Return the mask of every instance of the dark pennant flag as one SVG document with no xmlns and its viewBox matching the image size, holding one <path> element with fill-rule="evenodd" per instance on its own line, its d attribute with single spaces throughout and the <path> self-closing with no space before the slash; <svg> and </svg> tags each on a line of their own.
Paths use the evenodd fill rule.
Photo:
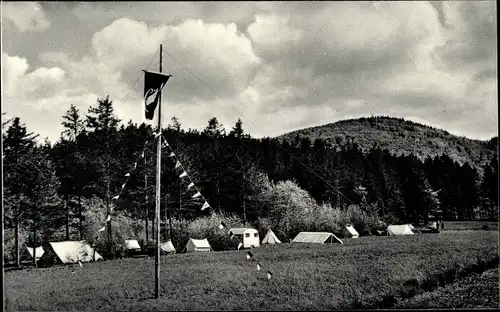
<svg viewBox="0 0 500 312">
<path fill-rule="evenodd" d="M 153 119 L 156 108 L 158 104 L 159 95 L 162 89 L 167 82 L 171 76 L 156 72 L 152 72 L 144 70 L 145 77 L 144 84 L 144 91 L 145 111 L 145 115 L 146 119 L 151 120 Z"/>
</svg>

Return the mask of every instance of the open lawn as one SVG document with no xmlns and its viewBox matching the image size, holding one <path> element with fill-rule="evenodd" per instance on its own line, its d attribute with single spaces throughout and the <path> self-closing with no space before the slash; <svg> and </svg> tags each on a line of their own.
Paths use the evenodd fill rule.
<svg viewBox="0 0 500 312">
<path fill-rule="evenodd" d="M 499 279 L 498 268 L 494 268 L 481 273 L 474 273 L 467 277 L 454 283 L 439 288 L 434 291 L 424 293 L 398 303 L 396 307 L 404 309 L 421 308 L 500 308 L 499 289 Z"/>
<path fill-rule="evenodd" d="M 205 254 L 183 254 L 161 257 L 161 299 L 153 299 L 154 287 L 154 258 L 144 258 L 124 259 L 79 265 L 61 266 L 37 270 L 33 269 L 5 272 L 6 307 L 7 311 L 48 310 L 274 310 L 325 310 L 343 308 L 378 307 L 391 307 L 403 297 L 408 297 L 453 281 L 460 275 L 498 265 L 498 231 L 447 231 L 439 234 L 430 234 L 401 237 L 366 237 L 345 241 L 345 245 L 284 244 L 259 248 L 252 251 L 264 266 L 264 271 L 257 271 L 254 260 L 246 260 L 244 251 L 217 252 Z M 267 268 L 275 274 L 269 282 L 266 277 Z"/>
<path fill-rule="evenodd" d="M 486 230 L 486 229 L 490 230 L 494 230 L 498 231 L 499 227 L 498 221 L 445 221 L 444 223 L 445 227 L 444 229 L 445 231 L 450 230 Z"/>
</svg>

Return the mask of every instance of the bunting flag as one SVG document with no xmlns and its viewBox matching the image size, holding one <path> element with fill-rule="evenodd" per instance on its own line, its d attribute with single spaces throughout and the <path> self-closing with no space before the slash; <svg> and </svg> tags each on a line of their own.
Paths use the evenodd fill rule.
<svg viewBox="0 0 500 312">
<path fill-rule="evenodd" d="M 107 218 L 106 217 L 106 222 L 110 222 L 111 221 L 111 217 L 109 214 Z"/>
<path fill-rule="evenodd" d="M 98 232 L 101 232 L 105 230 L 105 226 L 100 229 L 99 230 Z"/>
<path fill-rule="evenodd" d="M 269 270 L 267 273 L 267 277 L 269 281 L 270 280 L 272 276 L 272 274 Z"/>
<path fill-rule="evenodd" d="M 126 181 L 122 186 L 121 188 L 123 189 L 126 185 Z"/>
<path fill-rule="evenodd" d="M 163 147 L 169 147 L 168 141 L 167 143 L 166 140 L 163 144 Z"/>
<path fill-rule="evenodd" d="M 137 167 L 137 162 L 135 162 L 134 165 L 134 169 L 138 168 Z"/>
<path fill-rule="evenodd" d="M 141 158 L 144 158 L 145 156 L 145 152 L 143 151 L 141 155 Z"/>
<path fill-rule="evenodd" d="M 117 200 L 119 197 L 119 195 L 117 195 L 111 198 L 114 200 Z"/>
<path fill-rule="evenodd" d="M 196 198 L 202 195 L 201 194 L 198 190 L 198 192 L 192 196 L 192 198 Z"/>
<path fill-rule="evenodd" d="M 162 89 L 165 85 L 171 76 L 160 73 L 143 70 L 145 75 L 144 84 L 144 91 L 145 111 L 145 115 L 146 119 L 151 120 L 153 119 L 158 102 L 159 96 Z"/>
<path fill-rule="evenodd" d="M 191 179 L 188 174 L 184 169 L 183 166 L 173 151 L 171 151 L 168 157 L 175 157 L 176 162 L 175 165 L 175 169 L 180 167 L 184 170 L 179 176 L 179 178 L 188 177 L 190 181 L 187 187 L 188 191 L 194 187 L 198 191 L 191 197 L 194 199 L 200 197 L 205 201 L 201 208 L 202 211 L 208 208 L 213 208 L 209 204 L 205 199 L 199 190 Z M 237 239 L 238 243 L 237 249 L 238 251 L 243 247 L 243 243 L 229 230 L 227 235 L 230 235 L 231 240 L 235 238 Z M 254 258 L 254 254 L 249 250 L 246 254 L 247 261 Z M 261 262 L 257 261 L 256 267 L 257 271 L 261 271 L 263 267 Z M 227 228 L 227 225 L 222 221 L 218 226 L 220 230 Z M 270 280 L 273 274 L 269 271 L 267 271 L 267 279 Z M 164 145 L 169 146 L 165 138 L 162 136 L 165 141 Z M 217 214 L 214 210 L 213 213 Z"/>
<path fill-rule="evenodd" d="M 205 201 L 201 209 L 202 211 L 205 210 L 205 209 L 210 207 L 210 206 L 207 201 Z"/>
<path fill-rule="evenodd" d="M 130 177 L 130 173 L 128 173 L 124 176 L 126 177 Z"/>
</svg>

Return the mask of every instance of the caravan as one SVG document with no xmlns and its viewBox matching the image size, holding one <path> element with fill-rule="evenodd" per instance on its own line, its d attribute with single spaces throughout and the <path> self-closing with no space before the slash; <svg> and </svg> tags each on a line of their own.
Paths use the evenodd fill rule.
<svg viewBox="0 0 500 312">
<path fill-rule="evenodd" d="M 249 248 L 260 247 L 260 243 L 259 234 L 257 230 L 252 228 L 234 228 L 230 229 L 229 234 L 235 237 L 242 243 L 242 247 L 245 248 Z"/>
</svg>

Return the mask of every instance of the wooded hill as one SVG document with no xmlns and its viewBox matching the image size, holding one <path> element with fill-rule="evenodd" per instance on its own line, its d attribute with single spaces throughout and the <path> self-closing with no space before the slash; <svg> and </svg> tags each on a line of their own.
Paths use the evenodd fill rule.
<svg viewBox="0 0 500 312">
<path fill-rule="evenodd" d="M 498 136 L 486 141 L 474 140 L 453 135 L 446 131 L 400 118 L 396 118 L 385 116 L 375 116 L 373 117 L 344 120 L 329 124 L 292 131 L 278 137 L 285 138 L 289 141 L 293 141 L 297 135 L 301 137 L 307 137 L 312 141 L 319 138 L 324 140 L 333 147 L 342 147 L 349 141 L 357 143 L 361 150 L 366 151 L 374 147 L 382 149 L 387 149 L 390 153 L 398 156 L 402 154 L 407 155 L 412 154 L 423 160 L 427 157 L 445 154 L 462 165 L 467 162 L 472 166 L 480 169 L 492 159 L 498 148 Z"/>
</svg>

